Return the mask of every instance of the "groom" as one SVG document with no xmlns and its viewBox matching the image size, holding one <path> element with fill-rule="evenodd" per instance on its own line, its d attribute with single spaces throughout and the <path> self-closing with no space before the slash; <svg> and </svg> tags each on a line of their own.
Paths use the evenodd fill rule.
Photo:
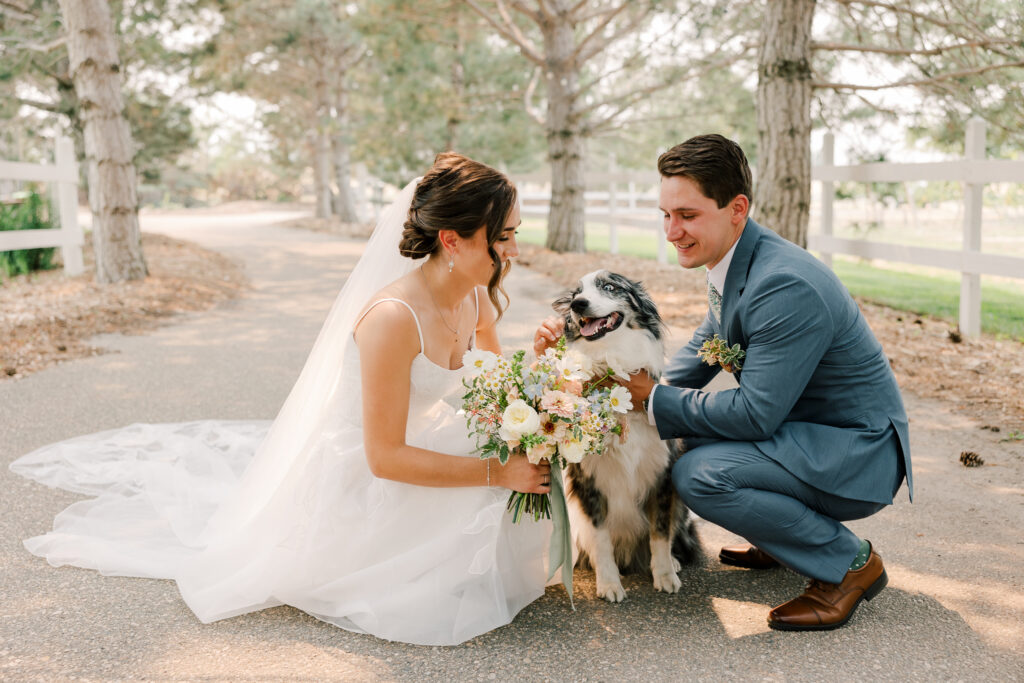
<svg viewBox="0 0 1024 683">
<path fill-rule="evenodd" d="M 780 630 L 824 630 L 845 625 L 861 601 L 873 598 L 888 582 L 882 561 L 869 542 L 859 538 L 841 522 L 868 517 L 890 504 L 905 477 L 912 493 L 907 421 L 897 384 L 881 347 L 846 289 L 829 269 L 804 250 L 750 219 L 751 175 L 745 155 L 737 144 L 719 135 L 700 135 L 672 148 L 658 158 L 666 239 L 675 246 L 681 267 L 706 267 L 710 312 L 689 343 L 670 360 L 661 385 L 642 372 L 627 382 L 635 405 L 643 403 L 663 439 L 684 437 L 691 449 L 676 462 L 671 477 L 680 496 L 698 515 L 747 539 L 753 545 L 721 548 L 721 562 L 757 570 L 782 564 L 812 579 L 805 593 L 771 610 L 768 625 Z M 700 390 L 722 369 L 697 357 L 704 342 L 716 336 L 742 349 L 744 355 L 734 365 L 738 388 L 716 392 Z"/>
</svg>

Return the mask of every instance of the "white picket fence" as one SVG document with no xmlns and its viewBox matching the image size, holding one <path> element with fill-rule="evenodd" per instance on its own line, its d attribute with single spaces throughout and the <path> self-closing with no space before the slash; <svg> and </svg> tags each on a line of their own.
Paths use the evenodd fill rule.
<svg viewBox="0 0 1024 683">
<path fill-rule="evenodd" d="M 808 249 L 819 252 L 821 259 L 831 266 L 833 253 L 946 269 L 961 272 L 960 331 L 975 337 L 981 330 L 981 299 L 980 274 L 1024 279 L 1024 258 L 994 254 L 981 253 L 982 223 L 982 195 L 985 183 L 1024 183 L 1024 161 L 985 160 L 985 122 L 976 116 L 968 124 L 965 156 L 964 160 L 924 163 L 873 163 L 844 166 L 834 166 L 834 136 L 826 133 L 822 151 L 823 164 L 812 166 L 812 179 L 820 182 L 820 232 L 808 234 Z M 834 237 L 834 182 L 958 181 L 965 184 L 963 220 L 963 245 L 961 251 Z M 666 263 L 666 243 L 662 235 L 662 223 L 657 210 L 657 189 L 660 179 L 656 172 L 617 171 L 585 173 L 586 188 L 607 188 L 586 193 L 586 222 L 608 224 L 610 251 L 617 254 L 619 225 L 649 229 L 657 243 L 658 262 Z M 542 173 L 513 175 L 513 179 L 521 189 L 524 216 L 546 217 L 550 190 L 549 175 Z"/>
<path fill-rule="evenodd" d="M 51 183 L 55 184 L 56 202 L 61 228 L 36 230 L 0 231 L 0 252 L 34 248 L 57 247 L 61 248 L 65 271 L 70 275 L 78 275 L 84 271 L 82 247 L 85 240 L 77 216 L 78 203 L 77 198 L 78 170 L 72 140 L 61 136 L 56 143 L 55 164 L 31 164 L 18 162 L 0 161 L 0 179 Z"/>
<path fill-rule="evenodd" d="M 985 159 L 985 122 L 976 116 L 967 123 L 965 156 L 963 160 L 922 163 L 873 163 L 845 166 L 834 166 L 834 137 L 830 132 L 825 135 L 822 152 L 823 164 L 812 167 L 812 179 L 820 181 L 821 231 L 808 235 L 808 249 L 820 252 L 825 263 L 831 265 L 831 255 L 840 254 L 941 268 L 961 272 L 961 289 L 959 311 L 960 331 L 971 336 L 979 336 L 981 329 L 981 297 L 980 278 L 982 274 L 1024 279 L 1024 258 L 981 253 L 983 192 L 986 183 L 1024 183 L 1024 161 Z M 953 181 L 964 182 L 963 241 L 960 251 L 835 237 L 833 233 L 834 221 L 834 182 L 862 182 Z"/>
</svg>

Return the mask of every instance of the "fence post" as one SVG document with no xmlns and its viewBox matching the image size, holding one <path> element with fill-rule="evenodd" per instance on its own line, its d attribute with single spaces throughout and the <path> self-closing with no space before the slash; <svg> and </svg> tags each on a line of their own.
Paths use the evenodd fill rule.
<svg viewBox="0 0 1024 683">
<path fill-rule="evenodd" d="M 78 209 L 77 182 L 62 180 L 57 182 L 57 199 L 61 228 L 61 248 L 65 272 L 69 275 L 78 275 L 84 272 L 83 251 L 82 246 L 84 242 L 83 234 L 77 218 Z M 57 168 L 62 171 L 69 170 L 71 177 L 77 179 L 78 172 L 73 143 L 69 138 L 62 136 L 57 139 L 55 160 Z"/>
<path fill-rule="evenodd" d="M 832 236 L 834 227 L 834 189 L 832 180 L 821 180 L 821 235 Z M 831 168 L 834 164 L 834 149 L 835 143 L 834 134 L 830 131 L 825 133 L 822 144 L 822 165 Z M 831 269 L 833 264 L 833 253 L 822 251 L 819 256 L 820 260 Z"/>
<path fill-rule="evenodd" d="M 617 171 L 616 157 L 613 153 L 610 158 L 609 169 L 612 179 L 609 183 L 608 190 L 608 215 L 609 237 L 609 252 L 612 254 L 617 254 L 619 249 L 616 219 L 616 205 L 617 201 L 616 184 L 614 178 Z"/>
<path fill-rule="evenodd" d="M 981 331 L 981 304 L 980 273 L 962 273 L 959 309 L 959 321 L 960 331 L 969 336 L 979 336 Z M 981 252 L 981 230 L 984 184 L 967 182 L 964 189 L 963 238 L 963 252 Z M 967 122 L 964 157 L 968 160 L 981 160 L 985 158 L 986 123 L 980 117 L 974 116 Z"/>
</svg>

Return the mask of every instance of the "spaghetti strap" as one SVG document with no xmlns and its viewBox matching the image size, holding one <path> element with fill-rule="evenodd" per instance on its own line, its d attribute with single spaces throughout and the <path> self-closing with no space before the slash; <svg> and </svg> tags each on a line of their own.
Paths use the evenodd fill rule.
<svg viewBox="0 0 1024 683">
<path fill-rule="evenodd" d="M 378 304 L 384 302 L 396 302 L 401 304 L 407 308 L 412 315 L 417 328 L 420 342 L 420 353 L 425 353 L 425 348 L 423 334 L 417 315 L 411 306 L 406 302 L 397 298 L 382 298 L 372 303 L 361 315 L 353 327 L 354 330 L 366 315 Z"/>
</svg>

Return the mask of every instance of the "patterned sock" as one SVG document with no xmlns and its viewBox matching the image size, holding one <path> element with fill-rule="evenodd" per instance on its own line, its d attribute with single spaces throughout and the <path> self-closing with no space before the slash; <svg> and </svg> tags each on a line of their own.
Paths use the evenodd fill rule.
<svg viewBox="0 0 1024 683">
<path fill-rule="evenodd" d="M 870 554 L 871 548 L 869 542 L 865 540 L 860 540 L 860 550 L 850 566 L 850 571 L 859 570 L 866 564 Z"/>
</svg>

